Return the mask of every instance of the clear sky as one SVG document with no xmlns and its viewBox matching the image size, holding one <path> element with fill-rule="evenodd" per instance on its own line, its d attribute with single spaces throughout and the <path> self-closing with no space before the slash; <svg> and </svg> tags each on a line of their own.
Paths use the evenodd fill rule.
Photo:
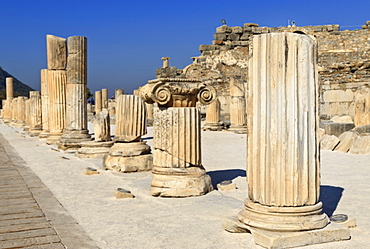
<svg viewBox="0 0 370 249">
<path fill-rule="evenodd" d="M 370 17 L 370 0 L 350 1 L 346 0 L 268 1 L 187 0 L 183 1 L 169 0 L 122 1 L 68 0 L 62 1 L 46 0 L 0 0 L 0 66 L 26 84 L 37 90 L 40 90 L 40 70 L 46 67 L 46 35 L 51 34 L 65 38 L 76 35 L 88 37 L 88 86 L 92 92 L 108 87 L 110 97 L 114 94 L 114 89 L 123 88 L 127 94 L 155 77 L 155 69 L 162 66 L 161 56 L 171 57 L 170 65 L 181 69 L 192 62 L 191 57 L 200 55 L 199 44 L 211 44 L 216 27 L 221 26 L 221 19 L 225 19 L 228 26 L 241 26 L 245 23 L 251 22 L 270 27 L 286 26 L 288 20 L 295 21 L 297 26 L 333 24 L 342 25 L 342 30 L 360 28 Z"/>
</svg>

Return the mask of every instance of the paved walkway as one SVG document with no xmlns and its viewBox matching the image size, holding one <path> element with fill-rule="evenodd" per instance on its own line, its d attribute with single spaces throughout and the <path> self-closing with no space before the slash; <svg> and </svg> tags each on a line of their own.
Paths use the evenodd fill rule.
<svg viewBox="0 0 370 249">
<path fill-rule="evenodd" d="M 77 223 L 66 211 L 35 174 L 27 167 L 22 159 L 17 153 L 9 144 L 0 133 L 0 248 L 35 248 L 39 249 L 80 248 L 97 248 L 89 237 L 85 233 Z"/>
</svg>

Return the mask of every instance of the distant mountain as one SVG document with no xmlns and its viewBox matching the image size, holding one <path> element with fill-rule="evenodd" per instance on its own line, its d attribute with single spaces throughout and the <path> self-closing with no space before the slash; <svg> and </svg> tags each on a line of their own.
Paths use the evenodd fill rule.
<svg viewBox="0 0 370 249">
<path fill-rule="evenodd" d="M 8 77 L 12 77 L 14 78 L 13 83 L 14 81 L 14 96 L 25 96 L 29 97 L 29 91 L 34 91 L 34 89 L 33 89 L 27 85 L 21 82 L 16 78 L 10 74 L 1 67 L 0 68 L 0 101 L 6 98 L 6 78 Z"/>
</svg>

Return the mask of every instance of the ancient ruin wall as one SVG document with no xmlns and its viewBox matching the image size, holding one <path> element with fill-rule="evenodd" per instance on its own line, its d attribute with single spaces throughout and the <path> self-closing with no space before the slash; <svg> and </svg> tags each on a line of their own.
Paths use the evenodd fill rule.
<svg viewBox="0 0 370 249">
<path fill-rule="evenodd" d="M 229 95 L 229 81 L 230 77 L 241 76 L 247 85 L 248 80 L 246 74 L 247 68 L 249 40 L 253 35 L 274 32 L 292 32 L 303 33 L 315 36 L 318 43 L 318 66 L 321 87 L 320 91 L 321 113 L 320 115 L 322 119 L 329 119 L 334 116 L 350 115 L 353 119 L 354 111 L 354 94 L 358 87 L 370 83 L 370 20 L 361 29 L 340 31 L 340 25 L 334 25 L 308 26 L 302 27 L 260 27 L 256 24 L 251 23 L 247 23 L 242 27 L 229 27 L 224 25 L 217 28 L 212 45 L 200 45 L 201 56 L 192 58 L 194 63 L 184 68 L 183 72 L 186 78 L 197 78 L 215 86 L 218 90 L 224 115 L 229 113 L 228 107 Z"/>
</svg>

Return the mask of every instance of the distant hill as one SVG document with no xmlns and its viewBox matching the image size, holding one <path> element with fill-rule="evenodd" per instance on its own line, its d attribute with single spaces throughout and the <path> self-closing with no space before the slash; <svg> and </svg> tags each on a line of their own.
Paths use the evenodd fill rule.
<svg viewBox="0 0 370 249">
<path fill-rule="evenodd" d="M 6 98 L 6 77 L 12 77 L 14 78 L 13 83 L 14 81 L 14 96 L 25 96 L 29 97 L 29 91 L 34 91 L 34 89 L 33 89 L 27 85 L 21 82 L 15 77 L 10 74 L 1 67 L 0 68 L 0 106 L 1 104 L 1 100 Z"/>
</svg>

